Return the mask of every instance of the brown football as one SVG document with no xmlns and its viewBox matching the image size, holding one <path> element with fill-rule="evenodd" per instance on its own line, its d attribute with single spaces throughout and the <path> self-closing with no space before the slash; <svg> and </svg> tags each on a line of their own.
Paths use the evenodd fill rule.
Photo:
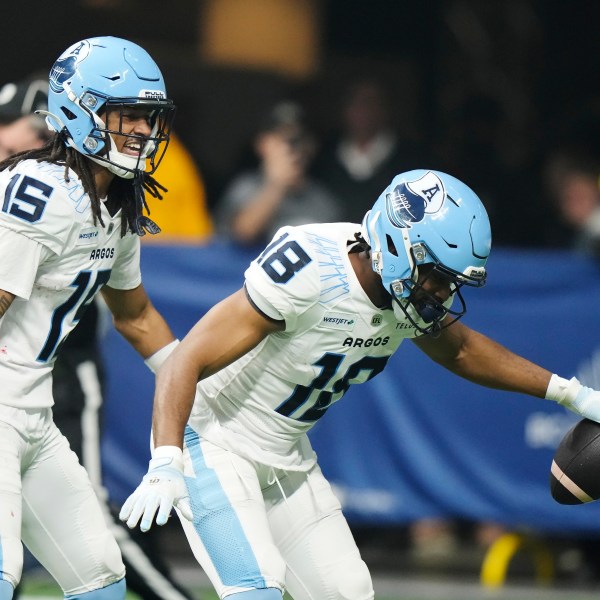
<svg viewBox="0 0 600 600">
<path fill-rule="evenodd" d="M 561 441 L 556 451 L 551 465 L 550 486 L 552 496 L 558 503 L 571 505 L 590 502 L 600 498 L 600 424 L 585 418 L 570 429 Z"/>
</svg>

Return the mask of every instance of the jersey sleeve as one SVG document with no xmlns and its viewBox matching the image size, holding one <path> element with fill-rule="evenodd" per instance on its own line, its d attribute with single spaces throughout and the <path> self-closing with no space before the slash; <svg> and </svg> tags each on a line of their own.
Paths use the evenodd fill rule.
<svg viewBox="0 0 600 600">
<path fill-rule="evenodd" d="M 133 289 L 142 282 L 140 266 L 140 239 L 138 235 L 131 233 L 127 233 L 125 237 L 120 240 L 119 245 L 118 254 L 112 269 L 111 275 L 107 285 L 112 288 L 124 290 Z"/>
<path fill-rule="evenodd" d="M 299 317 L 318 302 L 320 293 L 320 283 L 317 259 L 311 254 L 312 249 L 297 227 L 284 227 L 277 232 L 273 240 L 260 255 L 250 265 L 245 273 L 245 283 L 247 292 L 251 300 L 262 312 L 271 317 L 285 320 L 285 331 L 292 331 L 296 328 Z"/>
<path fill-rule="evenodd" d="M 0 254 L 3 258 L 0 262 L 0 288 L 25 300 L 29 299 L 35 280 L 39 264 L 49 255 L 50 251 L 39 243 L 26 236 L 4 227 L 0 224 Z"/>
<path fill-rule="evenodd" d="M 73 225 L 72 202 L 67 196 L 68 190 L 46 172 L 34 161 L 28 160 L 18 164 L 13 170 L 6 169 L 0 173 L 0 226 L 20 234 L 48 248 L 56 254 L 60 255 Z"/>
</svg>

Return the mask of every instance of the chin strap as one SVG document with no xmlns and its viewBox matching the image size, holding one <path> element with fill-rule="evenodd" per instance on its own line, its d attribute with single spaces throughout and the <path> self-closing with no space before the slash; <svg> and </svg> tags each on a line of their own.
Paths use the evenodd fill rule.
<svg viewBox="0 0 600 600">
<path fill-rule="evenodd" d="M 426 298 L 423 302 L 415 305 L 415 309 L 421 318 L 426 323 L 438 323 L 445 316 L 446 312 L 443 306 L 427 299 Z"/>
</svg>

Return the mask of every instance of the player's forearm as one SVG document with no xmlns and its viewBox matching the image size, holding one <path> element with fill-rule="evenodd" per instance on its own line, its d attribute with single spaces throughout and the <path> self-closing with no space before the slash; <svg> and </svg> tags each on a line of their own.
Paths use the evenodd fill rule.
<svg viewBox="0 0 600 600">
<path fill-rule="evenodd" d="M 187 362 L 184 357 L 179 357 L 175 351 L 157 372 L 152 425 L 154 446 L 175 446 L 182 447 L 185 427 L 190 415 L 196 392 L 197 374 L 191 363 Z"/>
<path fill-rule="evenodd" d="M 540 398 L 544 398 L 551 376 L 551 372 L 539 366 L 495 343 L 490 342 L 468 349 L 449 365 L 450 369 L 458 375 L 483 386 L 531 395 Z"/>
<path fill-rule="evenodd" d="M 488 387 L 527 394 L 543 398 L 546 392 L 551 375 L 549 371 L 514 353 L 498 343 L 460 323 L 455 323 L 446 329 L 436 338 L 423 338 L 414 342 L 431 358 L 452 372 L 475 383 Z"/>
<path fill-rule="evenodd" d="M 102 295 L 112 314 L 115 328 L 134 348 L 145 359 L 149 357 L 174 340 L 174 336 L 166 322 L 150 301 L 142 285 L 130 290 L 120 290 L 105 286 L 102 290 Z"/>
<path fill-rule="evenodd" d="M 173 341 L 175 337 L 166 322 L 158 312 L 152 307 L 141 315 L 134 319 L 114 320 L 115 328 L 132 346 L 144 359 L 148 358 L 165 346 Z"/>
<path fill-rule="evenodd" d="M 549 371 L 516 354 L 489 338 L 468 328 L 462 328 L 465 333 L 460 350 L 451 364 L 451 369 L 459 375 L 478 384 L 493 388 L 522 393 L 541 398 L 545 395 L 551 375 Z"/>
</svg>

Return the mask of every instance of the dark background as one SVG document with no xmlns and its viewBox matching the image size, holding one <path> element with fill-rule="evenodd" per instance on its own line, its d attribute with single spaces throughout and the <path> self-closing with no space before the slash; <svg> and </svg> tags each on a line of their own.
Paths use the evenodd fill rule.
<svg viewBox="0 0 600 600">
<path fill-rule="evenodd" d="M 345 84 L 366 73 L 381 76 L 391 93 L 396 127 L 406 139 L 423 145 L 431 167 L 444 169 L 466 180 L 485 200 L 488 194 L 496 197 L 493 217 L 495 241 L 511 245 L 560 245 L 565 243 L 542 181 L 543 166 L 550 153 L 565 145 L 576 146 L 597 159 L 600 110 L 600 78 L 598 72 L 600 3 L 587 1 L 497 0 L 431 0 L 420 2 L 389 0 L 280 0 L 314 5 L 320 42 L 317 64 L 311 73 L 300 77 L 265 69 L 211 64 L 201 56 L 203 0 L 34 0 L 2 4 L 4 52 L 0 53 L 0 82 L 17 80 L 36 70 L 46 73 L 60 53 L 74 41 L 96 35 L 112 35 L 129 38 L 147 48 L 162 69 L 169 94 L 178 104 L 176 129 L 196 159 L 207 184 L 209 205 L 213 208 L 224 185 L 237 166 L 260 112 L 272 101 L 288 95 L 304 102 L 322 139 L 336 131 L 339 99 Z"/>
</svg>

